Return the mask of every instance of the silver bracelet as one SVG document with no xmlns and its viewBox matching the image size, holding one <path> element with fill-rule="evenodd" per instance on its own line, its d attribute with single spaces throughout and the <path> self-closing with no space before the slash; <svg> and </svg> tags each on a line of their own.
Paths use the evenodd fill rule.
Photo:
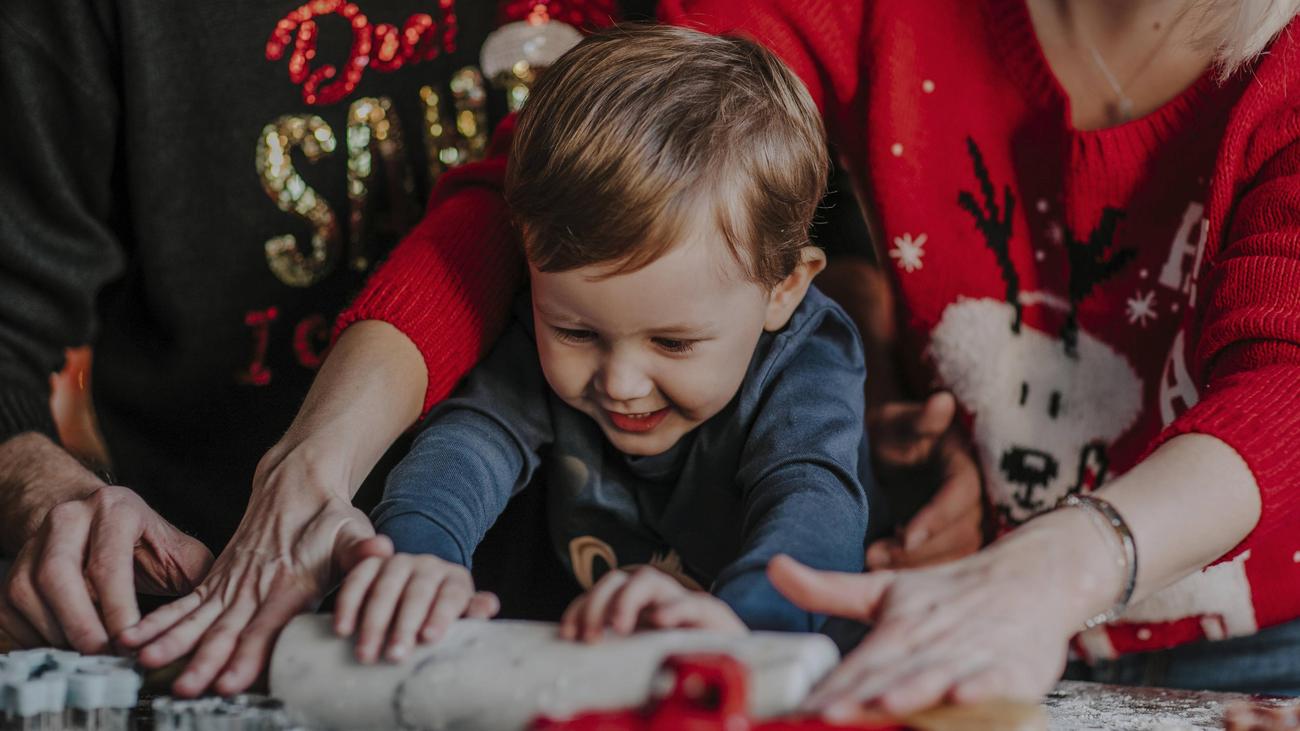
<svg viewBox="0 0 1300 731">
<path fill-rule="evenodd" d="M 1098 614 L 1085 621 L 1083 629 L 1087 630 L 1112 621 L 1120 617 L 1127 608 L 1135 589 L 1138 566 L 1138 559 L 1135 541 L 1127 523 L 1109 501 L 1090 495 L 1068 494 L 1058 502 L 1057 508 L 1065 508 L 1076 507 L 1088 510 L 1101 517 L 1112 530 L 1120 542 L 1122 549 L 1122 555 L 1116 563 L 1126 574 L 1126 580 L 1117 600 L 1109 610 Z"/>
</svg>

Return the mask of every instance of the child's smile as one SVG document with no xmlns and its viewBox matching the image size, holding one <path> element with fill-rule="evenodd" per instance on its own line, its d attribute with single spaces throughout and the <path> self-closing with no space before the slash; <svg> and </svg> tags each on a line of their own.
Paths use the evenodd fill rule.
<svg viewBox="0 0 1300 731">
<path fill-rule="evenodd" d="M 654 411 L 635 414 L 626 414 L 611 410 L 605 410 L 608 416 L 615 427 L 624 431 L 635 433 L 643 433 L 651 431 L 659 425 L 669 415 L 669 406 Z"/>
<path fill-rule="evenodd" d="M 634 455 L 654 455 L 670 449 L 681 437 L 723 409 L 739 389 L 768 313 L 769 291 L 745 277 L 740 264 L 710 226 L 690 226 L 692 235 L 638 271 L 613 274 L 617 266 L 595 265 L 562 272 L 530 271 L 539 359 L 550 386 L 559 397 L 597 422 L 608 440 L 622 452 Z"/>
</svg>

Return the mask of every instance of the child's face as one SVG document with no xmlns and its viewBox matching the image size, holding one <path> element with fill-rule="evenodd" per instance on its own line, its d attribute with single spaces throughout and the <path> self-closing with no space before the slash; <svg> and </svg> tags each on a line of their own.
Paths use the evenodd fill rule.
<svg viewBox="0 0 1300 731">
<path fill-rule="evenodd" d="M 597 265 L 564 272 L 545 273 L 531 267 L 533 307 L 541 366 L 553 391 L 569 405 L 594 419 L 617 450 L 630 455 L 654 455 L 668 450 L 685 434 L 719 412 L 737 392 L 769 314 L 770 291 L 746 278 L 727 246 L 710 231 L 708 236 L 691 236 L 645 267 L 633 272 L 607 276 L 610 266 Z"/>
</svg>

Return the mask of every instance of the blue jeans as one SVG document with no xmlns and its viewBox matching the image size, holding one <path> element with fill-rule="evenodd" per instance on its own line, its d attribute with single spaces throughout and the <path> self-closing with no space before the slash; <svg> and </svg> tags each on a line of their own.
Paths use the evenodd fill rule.
<svg viewBox="0 0 1300 731">
<path fill-rule="evenodd" d="M 1196 690 L 1300 696 L 1300 619 L 1271 627 L 1253 635 L 1212 642 L 1206 641 L 1191 643 L 1166 650 L 1127 655 L 1111 661 L 1101 661 L 1092 666 L 1079 662 L 1071 662 L 1064 673 L 1066 679 L 1139 686 L 1152 686 Z"/>
</svg>

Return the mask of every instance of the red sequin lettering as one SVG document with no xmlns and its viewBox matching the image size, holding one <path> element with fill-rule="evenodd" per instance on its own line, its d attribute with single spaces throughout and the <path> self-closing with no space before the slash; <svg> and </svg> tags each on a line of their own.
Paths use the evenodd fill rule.
<svg viewBox="0 0 1300 731">
<path fill-rule="evenodd" d="M 290 12 L 277 23 L 268 40 L 265 53 L 267 60 L 280 61 L 292 46 L 288 63 L 290 81 L 301 86 L 304 100 L 309 105 L 328 105 L 340 101 L 353 92 L 368 67 L 384 72 L 395 71 L 406 64 L 431 60 L 441 53 L 454 51 L 458 25 L 451 0 L 438 0 L 439 20 L 426 13 L 411 15 L 401 28 L 389 23 L 372 24 L 356 3 L 339 0 L 313 0 Z M 318 30 L 315 19 L 336 14 L 349 23 L 352 33 L 352 45 L 341 72 L 334 64 L 311 65 L 317 54 Z"/>
<path fill-rule="evenodd" d="M 329 344 L 329 333 L 327 324 L 323 315 L 315 314 L 300 321 L 295 328 L 293 343 L 294 351 L 298 362 L 303 366 L 313 370 L 318 369 L 323 360 Z"/>
<path fill-rule="evenodd" d="M 278 308 L 272 307 L 263 310 L 247 312 L 245 316 L 245 324 L 253 330 L 253 353 L 249 365 L 235 376 L 239 383 L 247 385 L 264 386 L 270 383 L 273 374 L 265 364 L 269 340 L 269 325 L 279 317 Z"/>
</svg>

